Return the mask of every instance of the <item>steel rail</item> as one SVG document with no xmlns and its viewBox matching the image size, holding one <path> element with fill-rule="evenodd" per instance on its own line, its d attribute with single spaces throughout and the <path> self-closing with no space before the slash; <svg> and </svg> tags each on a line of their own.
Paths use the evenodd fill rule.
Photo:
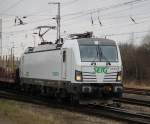
<svg viewBox="0 0 150 124">
<path fill-rule="evenodd" d="M 150 107 L 150 101 L 140 100 L 139 100 L 135 98 L 122 98 L 118 99 L 114 99 L 115 102 L 126 103 L 134 105 L 138 105 L 143 106 Z"/>
<path fill-rule="evenodd" d="M 145 124 L 149 124 L 150 122 L 150 115 L 143 113 L 138 113 L 131 111 L 129 111 L 125 109 L 113 107 L 107 106 L 98 106 L 93 108 L 96 110 L 94 111 L 99 110 L 99 112 L 108 117 L 108 116 L 111 117 L 116 118 L 121 120 L 125 120 L 129 122 L 130 123 L 134 123 Z"/>
<path fill-rule="evenodd" d="M 146 89 L 142 89 L 132 88 L 124 88 L 124 93 L 130 93 L 142 95 L 150 95 L 150 90 Z"/>
<path fill-rule="evenodd" d="M 123 120 L 127 122 L 134 123 L 145 124 L 149 124 L 150 122 L 150 115 L 148 115 L 145 113 L 136 113 L 132 111 L 133 112 L 124 109 L 113 107 L 107 106 L 89 105 L 82 105 L 80 104 L 75 106 L 66 104 L 59 104 L 53 101 L 51 101 L 46 98 L 43 99 L 43 96 L 42 98 L 30 96 L 28 96 L 16 93 L 12 93 L 5 91 L 0 91 L 0 98 L 3 98 L 16 100 L 20 101 L 27 102 L 40 105 L 45 105 L 49 107 L 58 108 L 71 111 L 82 113 L 89 115 L 94 115 L 100 117 L 102 116 L 111 118 L 116 119 Z"/>
</svg>

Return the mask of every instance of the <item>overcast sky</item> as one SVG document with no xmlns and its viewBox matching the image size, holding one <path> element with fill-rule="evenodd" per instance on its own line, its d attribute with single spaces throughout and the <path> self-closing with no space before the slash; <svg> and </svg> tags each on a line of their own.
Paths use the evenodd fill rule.
<svg viewBox="0 0 150 124">
<path fill-rule="evenodd" d="M 0 14 L 3 20 L 3 27 L 2 31 L 3 39 L 3 53 L 6 54 L 10 53 L 10 49 L 13 45 L 14 41 L 15 51 L 15 55 L 16 53 L 18 57 L 24 49 L 29 46 L 33 46 L 35 40 L 37 45 L 40 42 L 39 37 L 33 34 L 33 32 L 37 32 L 37 30 L 33 30 L 38 26 L 45 25 L 52 25 L 56 26 L 56 21 L 51 18 L 56 17 L 57 11 L 57 6 L 47 3 L 54 2 L 61 2 L 61 31 L 62 37 L 68 34 L 72 33 L 76 33 L 88 31 L 93 31 L 95 36 L 99 37 L 103 37 L 108 34 L 107 38 L 113 39 L 117 41 L 122 43 L 127 42 L 131 42 L 134 38 L 134 44 L 139 44 L 143 37 L 149 33 L 150 25 L 150 0 L 57 0 L 59 1 L 53 0 L 0 0 Z M 54 41 L 56 38 L 56 31 L 49 31 L 45 37 L 46 40 L 55 42 Z M 15 25 L 15 15 L 22 19 L 25 25 Z M 23 19 L 22 16 L 26 16 L 28 18 Z"/>
</svg>

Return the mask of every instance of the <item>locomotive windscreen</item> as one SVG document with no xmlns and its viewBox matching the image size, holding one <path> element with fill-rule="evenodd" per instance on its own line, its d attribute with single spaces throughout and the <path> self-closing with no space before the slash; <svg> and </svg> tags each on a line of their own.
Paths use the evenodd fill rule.
<svg viewBox="0 0 150 124">
<path fill-rule="evenodd" d="M 118 58 L 117 49 L 115 45 L 84 45 L 86 44 L 82 45 L 79 46 L 80 50 L 81 61 L 84 62 L 109 62 L 107 61 L 112 62 L 117 62 L 118 60 Z"/>
</svg>

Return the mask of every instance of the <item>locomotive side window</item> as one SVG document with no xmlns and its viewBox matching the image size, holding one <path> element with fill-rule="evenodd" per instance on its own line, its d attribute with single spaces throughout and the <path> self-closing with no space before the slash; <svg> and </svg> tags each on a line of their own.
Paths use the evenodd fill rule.
<svg viewBox="0 0 150 124">
<path fill-rule="evenodd" d="M 66 51 L 63 51 L 63 62 L 66 62 Z"/>
</svg>

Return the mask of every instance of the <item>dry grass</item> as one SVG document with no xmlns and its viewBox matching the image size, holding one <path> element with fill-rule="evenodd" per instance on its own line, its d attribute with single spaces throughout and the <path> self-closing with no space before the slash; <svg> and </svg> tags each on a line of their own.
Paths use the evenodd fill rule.
<svg viewBox="0 0 150 124">
<path fill-rule="evenodd" d="M 83 115 L 79 113 L 71 112 L 59 109 L 49 108 L 42 106 L 25 103 L 8 100 L 5 100 L 1 99 L 0 102 L 0 124 L 122 124 L 122 122 L 119 122 L 115 120 L 111 120 L 103 117 L 100 118 L 92 116 L 84 115 Z"/>
<path fill-rule="evenodd" d="M 15 102 L 13 101 L 9 101 L 1 100 L 0 103 L 0 118 L 4 118 L 2 119 L 7 120 L 13 124 L 44 124 L 42 123 L 47 124 L 54 124 L 54 120 L 50 115 L 48 119 L 46 116 L 44 116 L 32 111 L 32 110 L 28 108 L 26 109 L 21 106 Z M 55 121 L 59 123 L 59 120 L 57 120 Z"/>
<path fill-rule="evenodd" d="M 145 113 L 149 114 L 150 112 L 150 107 L 140 106 L 137 105 L 125 104 L 123 102 L 122 107 L 128 110 L 133 111 L 140 113 Z"/>
<path fill-rule="evenodd" d="M 144 82 L 130 81 L 125 81 L 123 82 L 124 86 L 124 87 L 131 88 L 145 89 L 149 89 L 150 91 L 150 83 Z"/>
</svg>

